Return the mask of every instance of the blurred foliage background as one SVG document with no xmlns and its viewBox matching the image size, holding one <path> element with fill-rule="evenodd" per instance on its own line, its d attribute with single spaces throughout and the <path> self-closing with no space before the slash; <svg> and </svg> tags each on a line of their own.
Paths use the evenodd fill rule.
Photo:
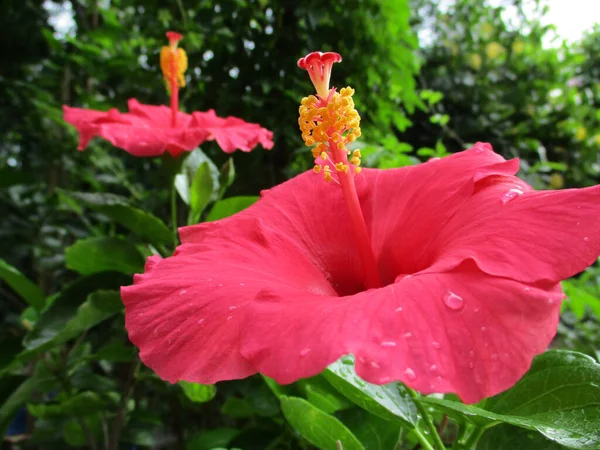
<svg viewBox="0 0 600 450">
<path fill-rule="evenodd" d="M 505 0 L 500 7 L 477 1 L 458 0 L 441 9 L 436 0 L 339 0 L 335 2 L 274 0 L 178 0 L 173 2 L 116 0 L 27 1 L 5 0 L 0 18 L 0 206 L 0 318 L 0 436 L 12 424 L 21 426 L 4 445 L 26 448 L 57 449 L 79 446 L 111 450 L 119 448 L 170 448 L 196 450 L 235 446 L 246 449 L 311 448 L 284 420 L 276 398 L 260 378 L 220 384 L 217 388 L 166 384 L 137 362 L 136 350 L 127 341 L 118 292 L 152 250 L 150 243 L 122 222 L 128 208 L 107 208 L 107 194 L 116 194 L 169 224 L 170 161 L 166 158 L 139 159 L 96 139 L 85 152 L 77 152 L 76 132 L 62 121 L 62 104 L 106 110 L 114 106 L 124 111 L 129 97 L 151 105 L 169 102 L 157 61 L 166 30 L 180 30 L 190 63 L 180 105 L 187 111 L 214 109 L 221 116 L 234 115 L 271 129 L 276 137 L 274 150 L 234 154 L 232 162 L 211 142 L 201 148 L 217 168 L 235 166 L 235 182 L 220 189 L 225 197 L 253 195 L 312 166 L 312 159 L 302 144 L 296 123 L 299 100 L 313 91 L 307 76 L 295 66 L 298 58 L 313 50 L 341 52 L 345 60 L 333 69 L 332 85 L 355 87 L 357 107 L 362 117 L 362 147 L 366 165 L 385 168 L 413 164 L 463 149 L 477 141 L 490 141 L 497 153 L 522 159 L 522 176 L 536 188 L 582 187 L 598 183 L 600 138 L 600 27 L 593 30 L 572 46 L 555 40 L 551 47 L 545 43 L 554 30 L 543 22 L 544 1 Z M 556 345 L 599 356 L 600 273 L 595 267 L 565 284 L 568 296 Z M 123 267 L 82 268 L 74 242 L 92 239 L 122 240 Z M 298 389 L 325 395 L 324 380 L 316 379 Z M 346 414 L 345 424 L 359 423 L 356 415 Z M 76 192 L 101 195 L 90 198 Z"/>
</svg>

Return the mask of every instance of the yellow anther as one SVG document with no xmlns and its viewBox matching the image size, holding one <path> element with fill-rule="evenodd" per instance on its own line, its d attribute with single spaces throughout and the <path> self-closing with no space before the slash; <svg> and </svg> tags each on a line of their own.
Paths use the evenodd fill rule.
<svg viewBox="0 0 600 450">
<path fill-rule="evenodd" d="M 347 142 L 354 142 L 356 139 L 356 134 L 352 132 L 351 132 L 346 135 Z"/>
<path fill-rule="evenodd" d="M 321 152 L 320 157 L 323 159 L 327 159 L 327 153 L 325 152 Z"/>
<path fill-rule="evenodd" d="M 319 165 L 315 165 L 313 168 L 314 173 L 320 173 L 321 169 L 321 166 Z"/>
<path fill-rule="evenodd" d="M 326 182 L 330 182 L 333 178 L 332 177 L 331 170 L 328 165 L 325 165 L 323 168 L 323 175 Z"/>
<path fill-rule="evenodd" d="M 339 141 L 341 142 L 338 142 L 337 146 L 339 150 L 344 151 L 345 151 L 345 143 L 343 141 Z"/>
<path fill-rule="evenodd" d="M 360 149 L 357 149 L 352 152 L 354 158 L 355 157 L 361 158 L 362 156 Z"/>
<path fill-rule="evenodd" d="M 344 166 L 346 165 L 342 162 L 339 162 L 335 164 L 335 167 L 338 172 L 340 172 L 344 171 Z"/>
<path fill-rule="evenodd" d="M 311 136 L 307 136 L 305 140 L 305 145 L 307 146 L 311 146 L 315 144 L 315 140 Z"/>
<path fill-rule="evenodd" d="M 359 166 L 361 163 L 361 159 L 358 157 L 355 156 L 351 158 L 350 162 L 355 166 Z"/>
<path fill-rule="evenodd" d="M 314 147 L 316 148 L 311 149 L 312 154 L 314 159 L 318 158 L 322 152 L 320 152 L 318 147 Z"/>
<path fill-rule="evenodd" d="M 160 54 L 160 64 L 166 84 L 168 90 L 170 91 L 172 82 L 174 82 L 178 87 L 185 87 L 185 79 L 184 74 L 188 66 L 188 60 L 186 52 L 182 49 L 177 47 L 176 46 L 168 46 L 162 47 Z"/>
<path fill-rule="evenodd" d="M 362 168 L 360 167 L 354 167 L 355 174 L 359 174 L 362 170 Z"/>
</svg>

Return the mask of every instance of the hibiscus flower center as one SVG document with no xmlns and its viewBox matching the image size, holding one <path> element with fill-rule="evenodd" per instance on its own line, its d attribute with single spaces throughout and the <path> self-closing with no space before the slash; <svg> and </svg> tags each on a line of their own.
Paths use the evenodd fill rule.
<svg viewBox="0 0 600 450">
<path fill-rule="evenodd" d="M 184 74 L 188 66 L 188 61 L 186 52 L 182 49 L 178 47 L 178 42 L 184 37 L 179 33 L 170 31 L 165 34 L 169 40 L 169 46 L 162 47 L 160 55 L 160 64 L 167 90 L 170 95 L 171 117 L 171 126 L 176 128 L 177 124 L 178 98 L 178 92 L 180 87 L 185 87 L 185 79 Z"/>
<path fill-rule="evenodd" d="M 308 71 L 311 80 L 317 92 L 317 96 L 312 95 L 304 98 L 299 109 L 299 124 L 305 144 L 311 147 L 315 160 L 314 173 L 323 173 L 323 177 L 326 182 L 333 181 L 341 187 L 351 220 L 354 234 L 354 240 L 361 257 L 367 288 L 376 288 L 382 285 L 370 239 L 358 198 L 353 177 L 361 172 L 361 150 L 348 151 L 346 145 L 353 142 L 361 135 L 359 114 L 354 107 L 353 96 L 354 90 L 348 87 L 344 88 L 338 93 L 335 88 L 329 88 L 332 64 L 343 60 L 339 54 L 330 52 L 326 53 L 313 52 L 298 61 L 298 66 Z"/>
</svg>

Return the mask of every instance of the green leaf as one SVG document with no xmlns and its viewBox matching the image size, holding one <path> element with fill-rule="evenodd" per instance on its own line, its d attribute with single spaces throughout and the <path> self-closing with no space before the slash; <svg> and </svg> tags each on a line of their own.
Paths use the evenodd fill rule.
<svg viewBox="0 0 600 450">
<path fill-rule="evenodd" d="M 101 436 L 102 430 L 102 419 L 99 413 L 75 419 L 72 419 L 66 423 L 63 429 L 63 436 L 65 440 L 70 446 L 77 447 L 88 447 L 88 442 L 87 433 L 81 428 L 81 423 L 84 423 L 87 429 L 94 440 L 98 441 Z"/>
<path fill-rule="evenodd" d="M 69 340 L 123 310 L 119 292 L 115 291 L 98 291 L 89 295 L 81 305 L 73 309 L 69 308 L 79 299 L 72 297 L 67 293 L 60 297 L 44 312 L 34 328 L 24 339 L 25 351 L 18 356 L 24 358 L 53 347 Z"/>
<path fill-rule="evenodd" d="M 216 393 L 216 387 L 213 385 L 203 385 L 203 384 L 180 381 L 178 384 L 182 387 L 183 391 L 188 398 L 192 401 L 198 403 L 203 403 L 207 402 L 211 400 L 215 397 Z"/>
<path fill-rule="evenodd" d="M 98 361 L 103 360 L 117 362 L 126 362 L 130 361 L 134 358 L 136 351 L 134 347 L 130 344 L 128 345 L 121 342 L 113 342 L 107 344 L 98 350 L 98 352 L 90 356 L 90 359 Z"/>
<path fill-rule="evenodd" d="M 40 311 L 43 308 L 45 300 L 45 296 L 39 287 L 31 281 L 15 268 L 2 259 L 0 259 L 0 280 L 4 281 L 6 284 L 28 303 Z"/>
<path fill-rule="evenodd" d="M 338 416 L 340 419 L 361 442 L 366 450 L 383 450 L 396 449 L 399 440 L 402 427 L 399 420 L 391 421 L 386 420 L 358 408 L 342 411 Z"/>
<path fill-rule="evenodd" d="M 235 418 L 248 418 L 254 416 L 256 412 L 255 409 L 250 402 L 246 399 L 233 396 L 229 396 L 221 408 L 221 413 L 229 416 Z"/>
<path fill-rule="evenodd" d="M 363 446 L 360 442 L 348 429 L 345 425 L 336 418 L 322 411 L 305 400 L 300 398 L 283 396 L 280 397 L 282 410 L 286 419 L 294 429 L 308 441 L 312 444 L 323 450 L 334 450 L 338 449 L 337 441 L 340 442 L 344 450 L 364 450 Z"/>
<path fill-rule="evenodd" d="M 175 177 L 174 184 L 183 201 L 189 206 L 191 202 L 191 180 L 194 180 L 200 166 L 205 163 L 208 165 L 210 176 L 212 180 L 212 188 L 213 194 L 209 201 L 214 201 L 218 199 L 220 174 L 219 170 L 209 157 L 200 150 L 200 147 L 188 154 L 182 165 L 181 170 Z"/>
<path fill-rule="evenodd" d="M 29 404 L 28 409 L 31 415 L 38 418 L 54 417 L 59 416 L 82 416 L 103 410 L 106 404 L 97 393 L 87 391 L 80 393 L 58 404 Z"/>
<path fill-rule="evenodd" d="M 566 448 L 554 442 L 549 440 L 538 433 L 534 431 L 513 426 L 506 424 L 501 424 L 485 432 L 477 444 L 477 450 L 517 450 L 521 449 L 532 450 L 560 450 Z"/>
<path fill-rule="evenodd" d="M 4 377 L 0 379 L 0 436 L 4 436 L 8 427 L 14 416 L 23 405 L 30 400 L 33 395 L 42 383 L 53 383 L 53 377 L 46 371 L 36 368 L 35 373 L 27 378 L 18 376 L 14 376 Z"/>
<path fill-rule="evenodd" d="M 198 222 L 201 214 L 211 200 L 213 193 L 213 182 L 210 171 L 209 165 L 205 162 L 200 165 L 194 176 L 190 189 L 190 216 L 188 222 L 190 224 L 194 224 Z"/>
<path fill-rule="evenodd" d="M 538 431 L 549 439 L 569 448 L 584 449 L 596 449 L 600 444 L 600 370 L 600 365 L 586 355 L 576 352 L 561 350 L 553 350 L 540 355 L 535 359 L 529 372 L 511 389 L 487 400 L 482 407 L 473 406 L 447 400 L 424 397 L 422 401 L 449 413 L 458 412 L 473 423 L 490 426 L 494 422 L 502 422 Z"/>
<path fill-rule="evenodd" d="M 352 357 L 344 357 L 328 367 L 323 374 L 328 382 L 351 401 L 371 413 L 388 420 L 400 419 L 411 425 L 415 425 L 417 421 L 417 413 L 415 405 L 399 383 L 393 383 L 381 386 L 371 384 L 364 381 L 357 376 L 354 370 Z"/>
<path fill-rule="evenodd" d="M 336 390 L 321 376 L 319 375 L 308 379 L 299 380 L 297 383 L 309 402 L 325 412 L 331 414 L 354 405 Z"/>
<path fill-rule="evenodd" d="M 126 199 L 116 195 L 104 193 L 68 193 L 71 197 L 88 207 L 106 216 L 110 219 L 126 228 L 142 239 L 157 245 L 167 244 L 171 243 L 173 238 L 170 229 L 157 217 L 147 212 L 129 205 Z"/>
<path fill-rule="evenodd" d="M 186 443 L 186 450 L 210 450 L 214 448 L 228 446 L 239 433 L 239 430 L 232 428 L 220 428 L 216 429 L 199 431 L 188 439 Z"/>
<path fill-rule="evenodd" d="M 84 275 L 88 275 L 105 271 L 113 270 L 127 274 L 132 274 L 143 271 L 144 264 L 145 260 L 138 250 L 135 245 L 122 239 L 111 237 L 92 237 L 84 239 L 78 241 L 67 249 L 65 255 L 66 266 L 70 269 Z"/>
<path fill-rule="evenodd" d="M 212 208 L 206 218 L 207 222 L 221 219 L 237 213 L 245 209 L 257 201 L 260 198 L 257 196 L 236 196 L 217 201 Z"/>
</svg>

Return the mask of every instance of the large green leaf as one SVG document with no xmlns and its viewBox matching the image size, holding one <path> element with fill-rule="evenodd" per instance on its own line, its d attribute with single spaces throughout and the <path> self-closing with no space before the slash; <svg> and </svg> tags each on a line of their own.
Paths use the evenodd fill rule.
<svg viewBox="0 0 600 450">
<path fill-rule="evenodd" d="M 214 187 L 209 165 L 205 162 L 199 166 L 194 176 L 190 189 L 190 212 L 188 222 L 190 224 L 197 223 L 200 219 L 201 214 L 212 199 Z"/>
<path fill-rule="evenodd" d="M 352 408 L 354 409 L 344 411 L 338 414 L 338 417 L 359 440 L 363 445 L 366 450 L 385 450 L 396 449 L 397 445 L 400 440 L 400 435 L 403 429 L 400 420 L 388 421 L 359 408 Z"/>
<path fill-rule="evenodd" d="M 113 194 L 101 193 L 69 193 L 71 197 L 88 207 L 99 212 L 128 229 L 142 239 L 154 244 L 159 245 L 171 243 L 173 238 L 171 231 L 159 218 L 147 212 L 129 205 L 125 198 Z"/>
<path fill-rule="evenodd" d="M 378 416 L 388 420 L 400 419 L 411 425 L 415 425 L 417 421 L 417 413 L 415 405 L 401 384 L 396 383 L 380 386 L 367 383 L 357 376 L 354 370 L 353 361 L 351 357 L 344 357 L 328 367 L 323 374 L 327 380 L 341 393 L 360 407 Z"/>
<path fill-rule="evenodd" d="M 40 288 L 15 268 L 2 259 L 0 259 L 0 280 L 3 281 L 23 299 L 38 310 L 42 309 L 44 305 L 44 295 Z"/>
<path fill-rule="evenodd" d="M 565 448 L 557 443 L 549 440 L 537 432 L 528 429 L 520 428 L 507 424 L 502 424 L 492 428 L 484 433 L 477 445 L 477 450 L 518 450 L 522 449 L 531 450 L 560 450 Z"/>
<path fill-rule="evenodd" d="M 212 192 L 211 201 L 217 200 L 220 188 L 219 189 L 221 173 L 217 167 L 207 155 L 203 153 L 201 149 L 198 148 L 188 154 L 182 165 L 180 172 L 175 176 L 174 184 L 183 201 L 189 206 L 191 203 L 191 185 L 201 165 L 206 164 L 209 170 L 209 175 L 212 182 Z"/>
<path fill-rule="evenodd" d="M 118 291 L 98 291 L 89 295 L 85 301 L 78 306 L 76 306 L 80 301 L 75 292 L 63 294 L 44 312 L 34 328 L 24 339 L 25 351 L 19 355 L 22 359 L 70 340 L 122 310 L 122 305 Z"/>
<path fill-rule="evenodd" d="M 257 201 L 260 198 L 257 196 L 236 196 L 217 201 L 212 208 L 206 218 L 207 222 L 221 219 L 237 213 L 245 209 Z"/>
<path fill-rule="evenodd" d="M 67 249 L 65 255 L 66 266 L 70 269 L 84 275 L 88 275 L 105 271 L 113 270 L 127 274 L 132 274 L 143 271 L 145 259 L 138 250 L 135 245 L 123 239 L 112 237 L 92 237 L 84 239 L 78 241 Z"/>
<path fill-rule="evenodd" d="M 188 398 L 194 402 L 199 403 L 203 403 L 207 402 L 211 400 L 215 397 L 216 393 L 216 387 L 213 385 L 203 385 L 203 384 L 181 381 L 178 383 L 182 388 L 184 393 Z"/>
<path fill-rule="evenodd" d="M 494 422 L 502 422 L 538 431 L 549 439 L 571 448 L 582 449 L 597 449 L 600 445 L 600 365 L 590 357 L 576 352 L 560 350 L 553 350 L 539 356 L 535 359 L 529 372 L 511 389 L 486 401 L 482 408 L 442 399 L 428 398 L 421 399 L 426 403 L 451 413 L 457 412 L 478 425 L 484 424 L 490 426 Z"/>
<path fill-rule="evenodd" d="M 282 396 L 280 398 L 282 411 L 285 417 L 292 427 L 309 442 L 314 445 L 323 450 L 338 450 L 337 442 L 340 442 L 344 450 L 364 450 L 363 446 L 357 438 L 350 431 L 347 427 L 336 418 L 324 412 L 307 401 L 302 398 Z"/>
<path fill-rule="evenodd" d="M 322 410 L 327 413 L 332 414 L 340 410 L 342 410 L 355 405 L 340 393 L 327 382 L 322 375 L 318 375 L 307 379 L 300 380 L 296 383 L 308 401 Z"/>
</svg>

